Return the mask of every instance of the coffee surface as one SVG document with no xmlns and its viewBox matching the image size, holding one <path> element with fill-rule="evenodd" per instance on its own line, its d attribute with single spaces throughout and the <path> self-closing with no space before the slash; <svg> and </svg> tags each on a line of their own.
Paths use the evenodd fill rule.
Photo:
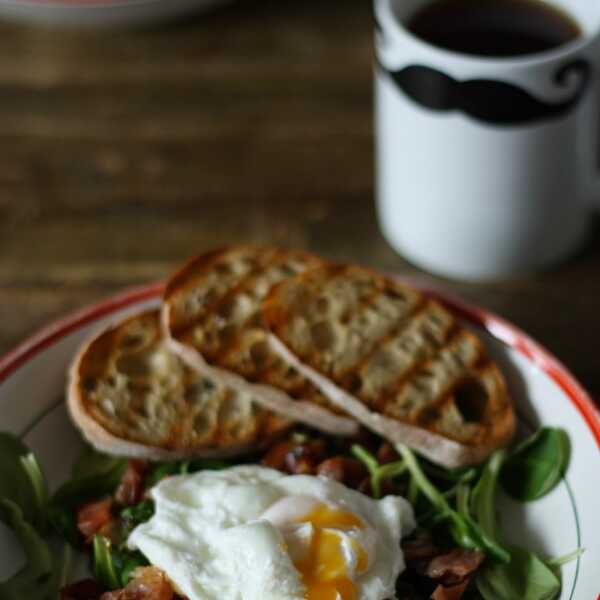
<svg viewBox="0 0 600 600">
<path fill-rule="evenodd" d="M 434 45 L 457 52 L 482 56 L 505 57 L 518 56 L 543 52 L 553 49 L 578 38 L 583 33 L 575 19 L 566 13 L 540 0 L 439 0 L 417 12 L 408 23 L 408 28 L 413 34 Z"/>
</svg>

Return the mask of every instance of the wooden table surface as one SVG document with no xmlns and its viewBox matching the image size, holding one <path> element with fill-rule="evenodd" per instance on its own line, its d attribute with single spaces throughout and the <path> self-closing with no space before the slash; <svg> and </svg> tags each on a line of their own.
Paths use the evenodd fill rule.
<svg viewBox="0 0 600 600">
<path fill-rule="evenodd" d="M 0 353 L 48 321 L 126 287 L 162 278 L 187 256 L 224 243 L 246 241 L 279 243 L 313 250 L 337 259 L 358 261 L 383 269 L 411 275 L 420 273 L 394 253 L 378 232 L 373 205 L 373 143 L 371 86 L 372 26 L 369 3 L 364 0 L 239 0 L 227 8 L 182 24 L 148 31 L 99 33 L 49 30 L 13 24 L 0 24 L 0 293 Z M 577 258 L 549 273 L 492 284 L 468 284 L 437 280 L 430 281 L 498 313 L 525 329 L 567 363 L 596 398 L 600 398 L 600 224 L 596 220 L 594 238 Z"/>
</svg>

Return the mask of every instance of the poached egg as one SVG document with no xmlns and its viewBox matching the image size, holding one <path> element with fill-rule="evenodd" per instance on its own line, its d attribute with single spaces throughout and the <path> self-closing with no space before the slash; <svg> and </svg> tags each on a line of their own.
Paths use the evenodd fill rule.
<svg viewBox="0 0 600 600">
<path fill-rule="evenodd" d="M 405 499 L 393 495 L 376 501 L 333 480 L 305 475 L 290 476 L 262 466 L 248 465 L 220 471 L 207 471 L 169 478 L 156 485 L 151 492 L 155 505 L 155 514 L 149 521 L 137 527 L 129 537 L 128 544 L 133 549 L 139 549 L 151 563 L 164 571 L 178 592 L 192 600 L 358 600 L 381 600 L 394 597 L 396 579 L 405 566 L 399 539 L 411 532 L 415 525 L 412 508 Z"/>
</svg>

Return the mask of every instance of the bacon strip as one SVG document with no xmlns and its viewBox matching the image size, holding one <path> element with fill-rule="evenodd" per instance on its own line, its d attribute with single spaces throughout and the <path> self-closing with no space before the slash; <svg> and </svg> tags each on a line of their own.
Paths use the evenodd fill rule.
<svg viewBox="0 0 600 600">
<path fill-rule="evenodd" d="M 142 499 L 144 491 L 144 483 L 146 475 L 148 469 L 148 465 L 146 461 L 138 460 L 130 460 L 119 485 L 115 493 L 115 500 L 120 504 L 124 506 L 132 506 L 139 503 Z"/>
<path fill-rule="evenodd" d="M 107 592 L 101 596 L 100 600 L 174 600 L 175 596 L 173 588 L 163 572 L 159 569 L 155 567 L 144 567 L 136 569 L 133 578 L 125 588 L 117 591 Z"/>
<path fill-rule="evenodd" d="M 114 519 L 112 513 L 113 500 L 109 498 L 85 504 L 77 510 L 76 517 L 77 528 L 89 543 L 95 534 L 108 531 Z"/>
<path fill-rule="evenodd" d="M 479 568 L 485 558 L 485 554 L 478 550 L 455 548 L 447 553 L 436 557 L 432 559 L 426 569 L 425 574 L 432 579 L 436 580 L 447 587 L 454 586 L 461 583 Z"/>
<path fill-rule="evenodd" d="M 434 592 L 431 597 L 432 600 L 460 600 L 465 592 L 469 582 L 468 579 L 462 583 L 454 586 L 448 587 L 443 586 L 439 585 Z"/>
<path fill-rule="evenodd" d="M 102 589 L 96 581 L 92 579 L 86 579 L 62 588 L 59 593 L 60 600 L 99 600 L 102 594 Z"/>
</svg>

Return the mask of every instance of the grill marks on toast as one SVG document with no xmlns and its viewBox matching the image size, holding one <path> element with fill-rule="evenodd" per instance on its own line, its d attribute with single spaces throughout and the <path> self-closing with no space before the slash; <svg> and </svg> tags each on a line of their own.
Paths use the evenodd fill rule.
<svg viewBox="0 0 600 600">
<path fill-rule="evenodd" d="M 264 298 L 272 286 L 286 277 L 292 276 L 298 272 L 290 262 L 283 252 L 274 256 L 272 262 L 265 264 L 230 291 L 219 301 L 213 311 L 197 326 L 208 334 L 212 334 L 218 341 L 211 346 L 206 343 L 201 346 L 200 350 L 207 360 L 220 364 L 223 354 L 231 354 L 240 343 L 247 329 L 263 329 L 261 306 Z"/>
<path fill-rule="evenodd" d="M 322 265 L 322 261 L 312 255 L 272 248 L 263 248 L 248 246 L 222 250 L 221 255 L 211 255 L 209 260 L 197 259 L 184 268 L 185 278 L 182 274 L 173 278 L 177 285 L 169 285 L 164 298 L 169 307 L 169 329 L 172 337 L 184 344 L 192 347 L 211 365 L 227 369 L 245 378 L 248 382 L 269 384 L 287 393 L 292 399 L 310 399 L 319 404 L 331 405 L 318 389 L 272 352 L 267 342 L 261 304 L 274 285 L 307 269 Z M 226 285 L 220 281 L 218 273 L 224 271 L 227 276 Z M 209 299 L 206 305 L 188 298 Z M 233 268 L 241 260 L 247 267 Z M 331 411 L 340 412 L 332 406 Z M 227 270 L 222 265 L 230 266 Z"/>
<path fill-rule="evenodd" d="M 384 398 L 381 412 L 389 416 L 418 424 L 439 432 L 438 425 L 444 418 L 444 410 L 449 410 L 452 404 L 456 409 L 456 426 L 452 432 L 444 432 L 457 440 L 476 442 L 473 436 L 479 432 L 474 423 L 469 424 L 453 401 L 452 391 L 460 389 L 462 383 L 472 372 L 472 368 L 480 358 L 482 349 L 474 337 L 464 330 L 455 331 L 454 335 L 450 337 L 444 346 L 440 346 L 429 360 L 421 362 L 413 371 L 412 376 L 404 378 L 397 386 L 393 393 Z"/>
<path fill-rule="evenodd" d="M 170 281 L 165 294 L 173 304 L 173 308 L 177 315 L 177 320 L 172 323 L 174 337 L 186 337 L 205 320 L 221 313 L 223 304 L 246 286 L 256 274 L 260 274 L 271 262 L 280 251 L 274 248 L 264 248 L 259 252 L 252 252 L 250 248 L 241 246 L 200 256 L 190 262 Z M 188 277 L 191 272 L 195 277 Z"/>
<path fill-rule="evenodd" d="M 401 295 L 387 286 L 384 281 L 365 277 L 362 271 L 348 267 L 328 267 L 328 276 L 326 284 L 310 272 L 300 277 L 304 285 L 291 288 L 291 294 L 286 300 L 290 310 L 279 318 L 274 309 L 270 316 L 276 332 L 279 325 L 287 327 L 286 334 L 295 340 L 295 354 L 302 359 L 309 359 L 317 369 L 333 378 L 344 379 L 356 371 L 358 365 L 376 349 L 379 342 L 386 337 L 417 310 L 421 302 L 420 294 L 409 290 Z M 288 320 L 287 314 L 294 315 Z"/>
<path fill-rule="evenodd" d="M 231 455 L 261 447 L 290 426 L 290 417 L 335 434 L 352 434 L 357 420 L 392 441 L 405 443 L 448 467 L 476 463 L 511 438 L 515 419 L 501 374 L 476 337 L 458 325 L 450 313 L 434 301 L 387 278 L 357 266 L 329 264 L 311 255 L 268 247 L 234 246 L 197 257 L 170 279 L 164 298 L 161 324 L 158 311 L 150 311 L 125 320 L 93 339 L 79 354 L 70 373 L 69 408 L 87 438 L 101 450 L 146 458 Z"/>
<path fill-rule="evenodd" d="M 353 315 L 347 320 L 342 320 L 341 325 L 346 328 L 346 333 L 344 343 L 339 349 L 337 356 L 332 357 L 332 374 L 337 378 L 342 378 L 352 373 L 376 350 L 380 341 L 388 337 L 398 327 L 398 323 L 405 323 L 420 307 L 420 298 L 416 297 L 407 298 L 406 302 L 390 301 L 386 291 L 374 289 L 371 295 L 366 299 L 354 310 L 347 310 L 346 314 Z"/>
<path fill-rule="evenodd" d="M 476 462 L 511 438 L 515 419 L 502 378 L 496 366 L 490 362 L 477 338 L 458 325 L 446 309 L 414 290 L 360 267 L 328 264 L 313 256 L 271 248 L 235 247 L 195 259 L 170 281 L 164 299 L 163 315 L 172 346 L 193 368 L 219 378 L 241 391 L 264 394 L 261 400 L 274 411 L 282 410 L 319 428 L 319 419 L 352 415 L 370 428 L 394 441 L 410 443 L 430 457 L 452 466 Z M 328 421 L 329 431 L 337 431 L 339 422 Z M 273 339 L 272 331 L 287 348 Z M 303 410 L 312 410 L 309 418 Z"/>
<path fill-rule="evenodd" d="M 495 435 L 493 420 L 498 415 L 504 419 L 511 410 L 500 372 L 487 358 L 479 340 L 465 329 L 458 326 L 452 316 L 435 301 L 426 301 L 417 293 L 367 270 L 352 266 L 322 266 L 283 282 L 273 290 L 265 304 L 265 318 L 274 334 L 302 361 L 357 398 L 370 409 L 387 417 L 418 426 L 465 444 L 485 443 Z M 478 390 L 477 398 L 463 399 L 469 386 Z M 508 424 L 504 436 L 513 432 Z"/>
<path fill-rule="evenodd" d="M 452 318 L 436 304 L 423 301 L 411 314 L 386 336 L 380 339 L 374 346 L 371 352 L 350 372 L 341 380 L 342 386 L 361 398 L 373 407 L 377 399 L 400 389 L 406 379 L 425 361 L 432 357 L 450 334 L 453 326 Z"/>
<path fill-rule="evenodd" d="M 219 364 L 222 357 L 238 344 L 240 335 L 250 327 L 259 326 L 262 318 L 260 308 L 262 300 L 272 286 L 287 276 L 291 276 L 315 262 L 314 258 L 273 248 L 234 247 L 204 263 L 201 258 L 188 267 L 188 280 L 177 289 L 167 290 L 165 297 L 173 306 L 173 317 L 170 324 L 171 336 L 192 345 L 209 361 Z"/>
<path fill-rule="evenodd" d="M 167 346 L 161 332 L 159 311 L 151 311 L 129 318 L 96 337 L 81 353 L 72 370 L 69 404 L 77 403 L 73 415 L 80 414 L 75 419 L 92 443 L 96 442 L 85 419 L 90 418 L 117 439 L 183 455 L 226 454 L 246 448 L 255 448 L 290 426 L 288 421 L 265 410 L 250 397 L 219 384 L 187 367 Z"/>
</svg>

